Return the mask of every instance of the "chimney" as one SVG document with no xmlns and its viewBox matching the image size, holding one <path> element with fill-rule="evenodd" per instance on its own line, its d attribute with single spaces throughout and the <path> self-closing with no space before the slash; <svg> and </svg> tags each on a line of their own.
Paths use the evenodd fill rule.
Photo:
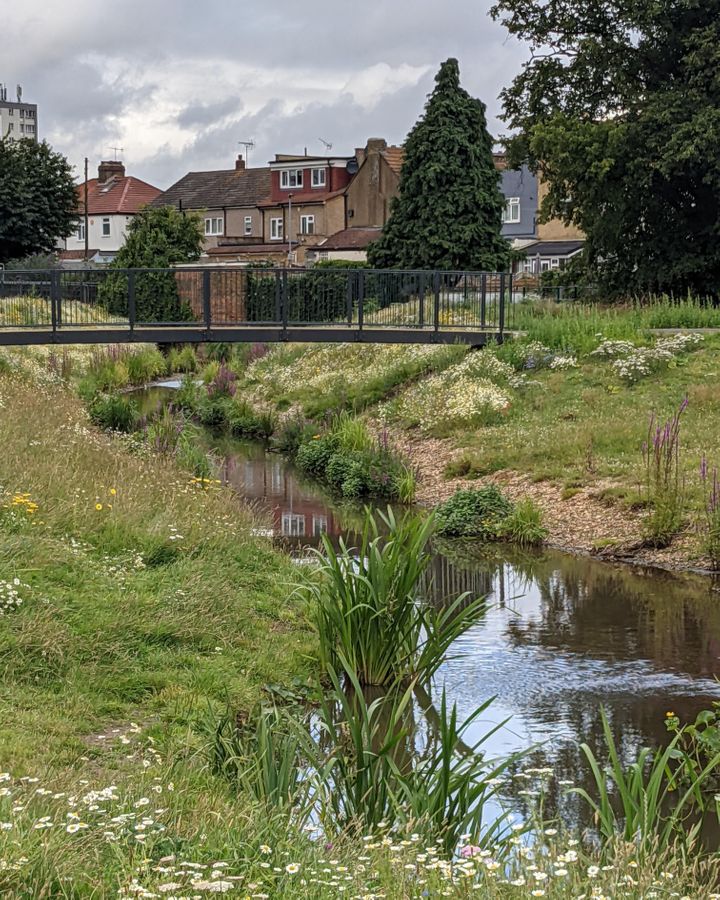
<svg viewBox="0 0 720 900">
<path fill-rule="evenodd" d="M 98 171 L 98 183 L 103 184 L 115 177 L 120 178 L 125 178 L 125 167 L 121 161 L 102 161 L 99 166 Z"/>
<path fill-rule="evenodd" d="M 369 138 L 367 142 L 366 153 L 369 157 L 373 153 L 377 154 L 387 149 L 387 143 L 385 139 L 381 138 Z"/>
<path fill-rule="evenodd" d="M 246 167 L 246 163 L 242 154 L 239 154 L 236 160 L 235 165 L 235 171 L 243 171 Z"/>
</svg>

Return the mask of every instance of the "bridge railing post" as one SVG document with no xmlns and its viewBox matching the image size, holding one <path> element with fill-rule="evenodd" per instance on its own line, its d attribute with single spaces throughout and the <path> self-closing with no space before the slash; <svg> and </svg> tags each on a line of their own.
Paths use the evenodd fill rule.
<svg viewBox="0 0 720 900">
<path fill-rule="evenodd" d="M 287 270 L 283 270 L 282 273 L 281 296 L 281 309 L 282 331 L 282 339 L 287 341 L 288 317 L 288 286 L 289 288 L 288 274 Z"/>
<path fill-rule="evenodd" d="M 365 281 L 365 273 L 362 269 L 357 271 L 358 279 L 358 326 L 359 330 L 363 330 L 364 318 Z"/>
<path fill-rule="evenodd" d="M 205 327 L 207 334 L 207 338 L 210 339 L 211 327 L 211 273 L 208 269 L 202 272 L 202 290 L 203 312 L 203 318 Z"/>
<path fill-rule="evenodd" d="M 440 272 L 436 270 L 433 274 L 434 311 L 434 330 L 439 332 L 440 322 Z"/>
<path fill-rule="evenodd" d="M 353 321 L 353 307 L 354 285 L 355 280 L 354 277 L 355 273 L 353 269 L 346 272 L 346 309 L 348 328 L 352 327 Z"/>
<path fill-rule="evenodd" d="M 51 318 L 54 309 L 54 332 L 62 325 L 61 296 L 61 281 L 60 283 L 61 272 L 57 270 L 53 270 L 50 274 L 50 289 L 51 311 Z"/>
<path fill-rule="evenodd" d="M 425 322 L 425 302 L 426 280 L 425 272 L 421 272 L 419 280 L 419 293 L 418 291 L 419 306 L 418 325 L 420 328 L 424 328 Z"/>
<path fill-rule="evenodd" d="M 483 330 L 486 326 L 487 293 L 487 273 L 483 272 L 481 276 L 481 307 L 480 305 L 481 318 L 480 325 Z"/>
<path fill-rule="evenodd" d="M 134 270 L 129 270 L 128 275 L 128 311 L 129 329 L 131 333 L 134 331 L 136 320 L 136 305 L 135 280 L 136 274 Z"/>
<path fill-rule="evenodd" d="M 505 319 L 505 300 L 506 278 L 506 273 L 500 273 L 499 297 L 498 318 L 498 329 L 499 337 L 502 338 L 504 329 Z"/>
</svg>

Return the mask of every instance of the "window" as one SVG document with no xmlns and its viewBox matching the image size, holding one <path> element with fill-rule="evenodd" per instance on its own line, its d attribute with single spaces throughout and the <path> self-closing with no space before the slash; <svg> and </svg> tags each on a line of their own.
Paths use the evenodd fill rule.
<svg viewBox="0 0 720 900">
<path fill-rule="evenodd" d="M 109 217 L 107 217 L 102 219 L 102 237 L 109 237 L 111 233 L 111 221 Z"/>
<path fill-rule="evenodd" d="M 14 116 L 14 109 L 10 108 L 9 110 L 8 108 L 8 115 L 10 116 Z"/>
<path fill-rule="evenodd" d="M 302 215 L 300 218 L 300 234 L 311 235 L 315 233 L 315 215 Z"/>
<path fill-rule="evenodd" d="M 271 489 L 274 494 L 283 493 L 284 489 L 284 474 L 282 466 L 279 462 L 275 462 L 272 467 L 271 472 Z"/>
<path fill-rule="evenodd" d="M 294 169 L 281 171 L 281 188 L 285 189 L 294 188 L 301 188 L 303 185 L 303 169 Z"/>
<path fill-rule="evenodd" d="M 313 532 L 313 536 L 317 537 L 328 532 L 328 520 L 326 516 L 318 515 L 313 515 L 312 520 Z"/>
<path fill-rule="evenodd" d="M 210 217 L 205 219 L 205 236 L 217 236 L 223 234 L 223 217 Z"/>
<path fill-rule="evenodd" d="M 81 221 L 78 225 L 77 232 L 76 236 L 78 241 L 85 241 L 85 223 Z"/>
<path fill-rule="evenodd" d="M 542 259 L 540 269 L 541 267 L 541 272 L 546 272 L 550 270 L 550 260 L 548 259 Z"/>
<path fill-rule="evenodd" d="M 270 240 L 283 240 L 283 218 L 271 218 L 270 223 Z"/>
<path fill-rule="evenodd" d="M 519 224 L 521 220 L 520 198 L 516 197 L 507 198 L 506 207 L 503 213 L 502 220 L 503 224 Z"/>
<path fill-rule="evenodd" d="M 33 110 L 26 110 L 25 115 L 29 118 L 35 118 L 35 111 Z"/>
<path fill-rule="evenodd" d="M 252 216 L 245 216 L 244 221 L 244 233 L 247 237 L 247 235 L 252 235 L 253 229 L 253 225 Z"/>
<path fill-rule="evenodd" d="M 313 168 L 312 171 L 312 178 L 311 176 L 312 187 L 326 187 L 326 168 Z"/>
<path fill-rule="evenodd" d="M 560 262 L 559 258 L 551 258 L 550 263 L 550 267 L 552 270 L 556 270 L 560 268 Z"/>
<path fill-rule="evenodd" d="M 523 262 L 523 272 L 529 274 L 535 272 L 535 259 L 528 259 L 526 258 Z"/>
<path fill-rule="evenodd" d="M 14 131 L 14 123 L 9 123 L 9 131 Z"/>
<path fill-rule="evenodd" d="M 281 532 L 283 536 L 305 536 L 305 516 L 303 515 L 288 513 L 283 513 L 281 523 Z"/>
</svg>

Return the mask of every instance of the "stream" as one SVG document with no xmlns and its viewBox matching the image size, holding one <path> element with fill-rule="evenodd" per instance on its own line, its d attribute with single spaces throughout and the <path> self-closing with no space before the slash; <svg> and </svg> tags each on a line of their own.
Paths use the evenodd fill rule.
<svg viewBox="0 0 720 900">
<path fill-rule="evenodd" d="M 488 608 L 482 619 L 454 644 L 452 656 L 438 671 L 433 700 L 438 705 L 443 683 L 462 720 L 490 697 L 496 698 L 484 716 L 473 723 L 466 740 L 471 744 L 497 723 L 510 719 L 484 747 L 493 756 L 533 748 L 523 767 L 552 767 L 556 776 L 549 785 L 544 811 L 574 827 L 589 826 L 586 809 L 557 780 L 590 789 L 590 772 L 579 745 L 584 742 L 605 760 L 600 709 L 605 709 L 622 756 L 630 761 L 641 747 L 666 743 L 665 714 L 671 710 L 686 722 L 720 696 L 716 675 L 720 670 L 720 596 L 709 579 L 635 568 L 549 550 L 522 551 L 514 547 L 494 545 L 471 552 L 454 549 L 433 555 L 431 601 L 440 605 L 464 592 L 488 596 Z M 298 558 L 308 546 L 318 546 L 324 533 L 335 542 L 343 535 L 350 544 L 360 519 L 360 511 L 338 504 L 319 487 L 303 479 L 281 455 L 267 451 L 264 445 L 214 438 L 213 449 L 220 462 L 220 478 L 242 498 L 263 510 L 269 537 L 285 551 Z M 144 389 L 139 396 L 145 412 L 171 398 L 173 383 Z M 506 799 L 521 816 L 527 808 L 526 783 L 518 778 Z M 707 823 L 720 844 L 717 824 Z"/>
</svg>

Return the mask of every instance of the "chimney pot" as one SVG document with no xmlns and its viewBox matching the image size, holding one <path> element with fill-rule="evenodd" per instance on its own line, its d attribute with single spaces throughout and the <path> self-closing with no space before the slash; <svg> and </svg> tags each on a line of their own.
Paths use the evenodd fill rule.
<svg viewBox="0 0 720 900">
<path fill-rule="evenodd" d="M 98 182 L 104 184 L 112 178 L 115 177 L 121 178 L 125 177 L 125 168 L 122 161 L 102 161 L 98 168 Z"/>
</svg>

